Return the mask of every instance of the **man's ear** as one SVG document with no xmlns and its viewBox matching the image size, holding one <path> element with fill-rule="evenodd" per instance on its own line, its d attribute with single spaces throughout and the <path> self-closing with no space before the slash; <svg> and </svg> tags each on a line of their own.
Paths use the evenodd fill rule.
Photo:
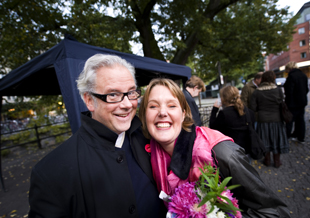
<svg viewBox="0 0 310 218">
<path fill-rule="evenodd" d="M 93 112 L 95 108 L 95 103 L 92 97 L 89 93 L 85 92 L 87 93 L 84 93 L 83 98 L 85 103 L 87 107 L 90 112 Z"/>
</svg>

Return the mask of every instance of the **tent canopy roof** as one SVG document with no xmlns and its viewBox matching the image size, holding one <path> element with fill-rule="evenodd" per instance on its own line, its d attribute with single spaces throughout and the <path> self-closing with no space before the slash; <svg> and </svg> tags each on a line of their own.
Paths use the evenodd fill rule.
<svg viewBox="0 0 310 218">
<path fill-rule="evenodd" d="M 14 70 L 0 80 L 0 95 L 5 96 L 16 96 L 39 95 L 62 95 L 55 69 L 55 64 L 62 59 L 70 60 L 71 59 L 79 60 L 80 66 L 84 66 L 86 60 L 93 55 L 98 53 L 118 55 L 129 62 L 135 67 L 138 86 L 143 86 L 148 84 L 151 79 L 158 77 L 166 77 L 175 80 L 181 79 L 184 83 L 191 75 L 191 69 L 185 66 L 168 63 L 155 59 L 120 52 L 109 49 L 92 46 L 68 39 L 65 39 L 44 53 L 38 56 Z M 80 67 L 81 71 L 74 74 L 78 74 L 82 71 L 82 67 Z"/>
</svg>

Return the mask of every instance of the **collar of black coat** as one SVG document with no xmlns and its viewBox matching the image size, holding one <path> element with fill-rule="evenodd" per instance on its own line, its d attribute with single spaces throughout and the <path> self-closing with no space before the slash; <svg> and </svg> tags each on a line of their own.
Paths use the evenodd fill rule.
<svg viewBox="0 0 310 218">
<path fill-rule="evenodd" d="M 170 168 L 176 176 L 183 180 L 187 179 L 190 171 L 190 167 L 192 162 L 192 155 L 193 147 L 196 136 L 195 125 L 191 125 L 191 132 L 188 132 L 182 129 L 180 134 L 175 145 L 171 160 L 170 167 Z"/>
<path fill-rule="evenodd" d="M 186 96 L 187 93 L 190 97 L 192 97 L 191 93 L 185 88 L 183 91 L 183 92 Z"/>
<path fill-rule="evenodd" d="M 96 140 L 100 142 L 105 141 L 103 142 L 108 143 L 105 145 L 109 145 L 110 149 L 115 150 L 115 143 L 118 137 L 118 134 L 117 134 L 98 121 L 91 118 L 91 113 L 88 111 L 81 113 L 81 118 L 82 126 L 90 135 L 92 139 L 90 140 Z M 138 117 L 135 116 L 132 121 L 131 124 L 130 128 L 126 132 L 130 135 L 141 126 L 141 123 Z M 89 143 L 89 144 L 93 144 L 94 143 Z M 94 145 L 97 144 L 95 142 Z"/>
<path fill-rule="evenodd" d="M 278 87 L 273 83 L 272 83 L 265 82 L 261 83 L 257 89 L 260 90 L 268 90 L 275 89 Z"/>
<path fill-rule="evenodd" d="M 293 68 L 293 69 L 289 71 L 289 75 L 290 74 L 297 72 L 303 72 L 301 70 L 297 68 Z"/>
</svg>

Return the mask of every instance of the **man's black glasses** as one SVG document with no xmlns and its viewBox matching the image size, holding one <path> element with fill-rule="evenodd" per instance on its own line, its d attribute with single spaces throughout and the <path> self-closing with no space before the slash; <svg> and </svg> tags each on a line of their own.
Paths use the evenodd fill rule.
<svg viewBox="0 0 310 218">
<path fill-rule="evenodd" d="M 134 100 L 138 99 L 141 95 L 141 90 L 135 90 L 124 93 L 120 92 L 111 93 L 102 95 L 103 94 L 89 93 L 96 97 L 105 102 L 110 103 L 117 103 L 123 101 L 124 97 L 127 96 L 129 100 Z"/>
</svg>

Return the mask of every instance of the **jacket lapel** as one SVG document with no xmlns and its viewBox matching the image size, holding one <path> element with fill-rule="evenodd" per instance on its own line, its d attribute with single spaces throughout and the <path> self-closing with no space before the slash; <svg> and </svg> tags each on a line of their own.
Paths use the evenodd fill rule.
<svg viewBox="0 0 310 218">
<path fill-rule="evenodd" d="M 135 116 L 133 120 L 130 128 L 127 132 L 129 136 L 130 144 L 133 154 L 137 162 L 146 175 L 148 176 L 151 181 L 155 184 L 155 179 L 154 181 L 152 170 L 149 153 L 147 153 L 145 149 L 145 145 L 150 143 L 149 139 L 146 139 L 143 134 L 142 131 L 141 127 L 141 123 L 138 117 Z"/>
<path fill-rule="evenodd" d="M 180 179 L 184 180 L 189 177 L 188 176 L 190 171 L 190 167 L 192 162 L 192 155 L 193 147 L 195 140 L 196 136 L 195 125 L 191 125 L 191 132 L 188 132 L 182 129 L 175 146 L 171 160 L 170 167 L 174 174 L 180 178 Z"/>
</svg>

